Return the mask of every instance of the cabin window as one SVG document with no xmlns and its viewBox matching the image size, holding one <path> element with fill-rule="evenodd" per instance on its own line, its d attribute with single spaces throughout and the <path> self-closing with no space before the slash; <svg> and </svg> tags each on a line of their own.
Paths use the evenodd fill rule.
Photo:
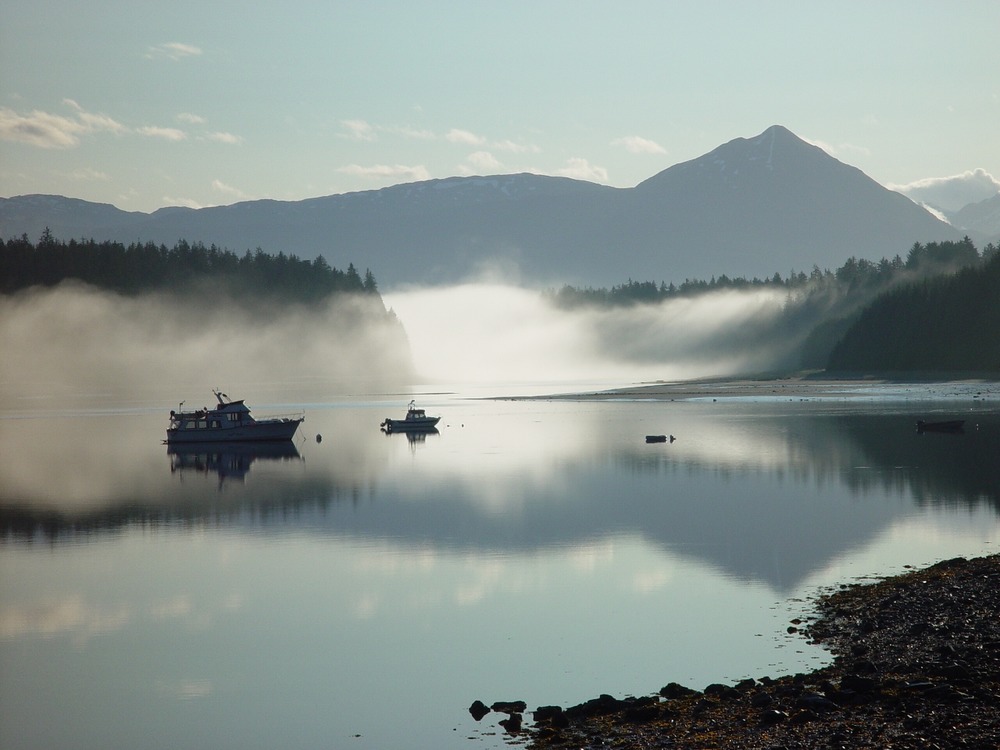
<svg viewBox="0 0 1000 750">
<path fill-rule="evenodd" d="M 216 429 L 221 428 L 221 421 L 219 420 L 211 420 L 210 424 L 210 428 Z"/>
<path fill-rule="evenodd" d="M 241 414 L 237 413 L 227 413 L 227 417 L 230 422 L 237 422 L 241 420 Z"/>
</svg>

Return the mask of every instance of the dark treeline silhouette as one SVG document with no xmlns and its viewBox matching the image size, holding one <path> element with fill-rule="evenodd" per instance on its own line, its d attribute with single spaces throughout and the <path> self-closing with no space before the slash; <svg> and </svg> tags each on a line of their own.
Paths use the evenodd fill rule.
<svg viewBox="0 0 1000 750">
<path fill-rule="evenodd" d="M 55 239 L 47 229 L 35 245 L 25 236 L 0 243 L 0 293 L 8 294 L 34 286 L 51 286 L 73 279 L 124 295 L 134 295 L 155 291 L 176 293 L 203 292 L 208 285 L 220 294 L 245 299 L 264 299 L 308 303 L 339 293 L 378 294 L 377 282 L 369 269 L 363 279 L 351 263 L 345 272 L 331 267 L 321 255 L 311 262 L 282 252 L 272 256 L 259 249 L 240 256 L 230 251 L 181 240 L 172 248 L 152 243 L 126 245 L 112 241 L 78 240 L 62 241 Z"/>
<path fill-rule="evenodd" d="M 828 369 L 836 371 L 892 372 L 905 371 L 948 372 L 1000 372 L 1000 253 L 988 246 L 981 265 L 966 267 L 957 273 L 925 279 L 896 288 L 880 296 L 866 308 L 833 348 L 828 361 Z"/>
<path fill-rule="evenodd" d="M 922 277 L 945 273 L 978 263 L 981 257 L 971 240 L 967 237 L 960 241 L 914 243 L 905 260 L 898 254 L 892 259 L 883 258 L 877 262 L 851 257 L 837 271 L 821 270 L 815 265 L 810 273 L 791 271 L 785 278 L 778 272 L 767 278 L 730 277 L 724 274 L 709 280 L 687 279 L 680 284 L 661 282 L 631 280 L 609 288 L 580 288 L 567 285 L 545 294 L 558 306 L 569 309 L 582 306 L 624 306 L 659 302 L 668 299 L 727 289 L 777 289 L 800 290 L 812 287 L 816 290 L 828 291 L 831 286 L 838 286 L 842 292 L 871 294 L 881 291 L 905 278 Z M 984 251 L 983 258 L 999 251 L 991 243 Z"/>
</svg>

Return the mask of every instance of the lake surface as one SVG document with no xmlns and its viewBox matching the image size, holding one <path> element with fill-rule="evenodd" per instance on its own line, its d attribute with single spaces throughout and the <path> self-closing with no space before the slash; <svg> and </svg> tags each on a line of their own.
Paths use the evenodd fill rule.
<svg viewBox="0 0 1000 750">
<path fill-rule="evenodd" d="M 282 448 L 172 452 L 162 443 L 169 404 L 136 402 L 123 406 L 103 396 L 60 403 L 38 400 L 0 413 L 0 748 L 38 748 L 498 748 L 508 743 L 494 713 L 475 723 L 466 710 L 473 700 L 572 705 L 603 693 L 648 695 L 672 680 L 695 687 L 818 668 L 828 655 L 785 629 L 823 588 L 962 555 L 993 553 L 1000 528 L 1000 390 L 971 384 L 950 389 L 872 387 L 853 399 L 724 398 L 683 401 L 481 400 L 470 390 L 417 395 L 419 405 L 442 417 L 438 433 L 411 439 L 378 431 L 382 418 L 401 414 L 411 394 L 311 403 L 248 404 L 259 414 L 302 409 L 307 419 L 293 443 Z M 966 418 L 965 434 L 916 434 L 916 418 Z M 674 443 L 645 444 L 646 434 L 674 434 Z"/>
</svg>

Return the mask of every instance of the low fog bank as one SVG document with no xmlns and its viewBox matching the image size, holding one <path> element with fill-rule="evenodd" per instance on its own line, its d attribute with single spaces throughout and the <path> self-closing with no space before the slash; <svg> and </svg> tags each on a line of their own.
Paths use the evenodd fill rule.
<svg viewBox="0 0 1000 750">
<path fill-rule="evenodd" d="M 807 327 L 788 327 L 789 292 L 775 289 L 724 290 L 652 304 L 623 307 L 560 309 L 539 291 L 497 282 L 480 282 L 448 287 L 398 289 L 382 293 L 388 307 L 395 311 L 407 331 L 418 375 L 434 383 L 476 383 L 629 382 L 727 376 L 794 367 Z"/>
<path fill-rule="evenodd" d="M 275 403 L 330 398 L 345 394 L 397 389 L 413 380 L 409 350 L 402 328 L 383 308 L 378 297 L 341 295 L 316 306 L 249 308 L 223 300 L 201 305 L 193 296 L 181 298 L 166 295 L 120 296 L 75 283 L 65 283 L 53 289 L 35 289 L 0 298 L 0 410 L 38 408 L 41 399 L 63 407 L 77 405 L 89 399 L 111 397 L 128 406 L 171 405 L 184 398 L 211 398 L 210 389 L 217 386 L 236 396 Z"/>
</svg>

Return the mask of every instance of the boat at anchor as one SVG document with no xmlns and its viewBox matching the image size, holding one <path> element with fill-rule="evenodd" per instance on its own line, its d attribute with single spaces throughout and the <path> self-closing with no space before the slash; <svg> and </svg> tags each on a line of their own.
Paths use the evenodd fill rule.
<svg viewBox="0 0 1000 750">
<path fill-rule="evenodd" d="M 386 418 L 379 426 L 386 432 L 390 433 L 395 431 L 406 432 L 433 431 L 441 417 L 427 416 L 424 409 L 415 407 L 415 401 L 410 400 L 405 417 L 401 419 Z"/>
<path fill-rule="evenodd" d="M 304 419 L 304 415 L 286 416 L 277 416 L 259 419 L 254 418 L 243 400 L 230 400 L 226 394 L 213 390 L 218 404 L 213 408 L 206 407 L 195 411 L 182 411 L 183 401 L 177 411 L 170 411 L 170 420 L 165 439 L 168 444 L 185 443 L 265 441 L 290 440 Z"/>
</svg>

